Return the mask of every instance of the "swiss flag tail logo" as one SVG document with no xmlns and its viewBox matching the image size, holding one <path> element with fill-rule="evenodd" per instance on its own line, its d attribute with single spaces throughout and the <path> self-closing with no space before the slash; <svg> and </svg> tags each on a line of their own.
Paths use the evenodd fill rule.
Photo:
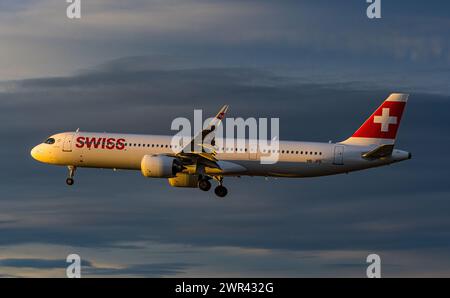
<svg viewBox="0 0 450 298">
<path fill-rule="evenodd" d="M 344 143 L 367 145 L 372 144 L 394 144 L 397 133 L 408 97 L 408 94 L 393 93 L 389 96 L 350 138 L 343 142 Z"/>
</svg>

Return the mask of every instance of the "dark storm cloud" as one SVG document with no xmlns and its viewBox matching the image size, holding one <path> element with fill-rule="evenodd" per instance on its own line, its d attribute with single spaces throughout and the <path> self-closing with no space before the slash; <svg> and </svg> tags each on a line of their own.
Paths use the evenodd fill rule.
<svg viewBox="0 0 450 298">
<path fill-rule="evenodd" d="M 86 270 L 84 270 L 85 274 L 91 275 L 112 276 L 117 276 L 121 275 L 126 276 L 158 277 L 167 276 L 183 273 L 186 267 L 190 266 L 182 263 L 166 263 L 164 264 L 140 264 L 132 265 L 122 268 L 105 268 L 91 267 Z"/>
<path fill-rule="evenodd" d="M 69 265 L 65 260 L 49 259 L 23 259 L 0 259 L 0 266 L 6 267 L 27 268 L 46 269 L 65 268 Z M 91 263 L 87 261 L 82 261 L 82 266 L 92 267 Z"/>
<path fill-rule="evenodd" d="M 98 130 L 128 130 L 136 132 L 147 132 L 150 125 L 155 133 L 166 133 L 170 124 L 169 120 L 179 116 L 192 116 L 192 108 L 206 108 L 207 116 L 214 113 L 223 103 L 232 104 L 232 115 L 241 116 L 270 116 L 282 116 L 288 122 L 302 119 L 320 126 L 319 119 L 311 111 L 321 112 L 324 108 L 329 109 L 345 105 L 348 112 L 359 116 L 364 108 L 369 111 L 387 95 L 386 89 L 377 86 L 368 91 L 367 85 L 357 81 L 337 83 L 314 83 L 252 68 L 176 68 L 176 59 L 165 58 L 165 62 L 160 62 L 159 57 L 149 56 L 120 59 L 96 69 L 73 76 L 60 78 L 48 78 L 9 82 L 0 96 L 4 120 L 10 125 L 0 128 L 9 131 L 13 125 L 20 129 L 30 130 L 21 118 L 38 119 L 31 129 L 54 126 L 61 130 L 72 130 L 82 125 L 81 129 Z M 352 125 L 351 130 L 362 121 L 366 115 L 362 114 Z M 332 115 L 332 122 L 339 121 L 339 114 Z M 288 132 L 292 132 L 295 126 L 285 126 Z M 325 130 L 324 138 L 334 137 Z M 343 133 L 350 133 L 343 122 Z M 305 136 L 310 138 L 310 130 L 304 130 Z M 401 89 L 408 91 L 407 87 L 398 86 L 396 90 Z M 426 95 L 415 99 L 421 101 Z M 368 98 L 372 100 L 360 100 Z"/>
<path fill-rule="evenodd" d="M 177 57 L 185 56 L 192 57 L 197 65 L 233 66 L 248 66 L 286 68 L 295 71 L 306 69 L 311 73 L 345 75 L 349 72 L 360 76 L 375 71 L 391 72 L 408 70 L 410 74 L 431 67 L 449 66 L 450 60 L 448 3 L 441 1 L 428 2 L 409 0 L 387 1 L 383 5 L 383 20 L 369 20 L 366 16 L 367 3 L 361 0 L 337 1 L 216 1 L 195 0 L 175 1 L 146 1 L 92 0 L 82 4 L 82 18 L 72 22 L 65 17 L 66 3 L 56 0 L 22 1 L 2 1 L 0 13 L 6 11 L 0 22 L 0 34 L 3 42 L 0 54 L 9 57 L 0 62 L 0 80 L 70 74 L 80 68 L 87 68 L 102 61 L 130 55 L 145 55 L 149 53 L 167 53 Z"/>
</svg>

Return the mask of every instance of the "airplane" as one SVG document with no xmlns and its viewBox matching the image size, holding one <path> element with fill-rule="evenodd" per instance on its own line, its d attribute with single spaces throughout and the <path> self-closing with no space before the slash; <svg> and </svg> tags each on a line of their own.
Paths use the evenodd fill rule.
<svg viewBox="0 0 450 298">
<path fill-rule="evenodd" d="M 229 191 L 223 184 L 224 177 L 237 176 L 289 177 L 294 178 L 313 177 L 339 174 L 387 165 L 410 159 L 412 153 L 394 148 L 397 132 L 409 94 L 393 93 L 384 101 L 353 135 L 341 142 L 333 143 L 286 141 L 279 141 L 278 162 L 271 164 L 262 164 L 259 159 L 270 152 L 261 146 L 250 148 L 250 142 L 244 140 L 242 148 L 215 147 L 214 131 L 221 122 L 228 110 L 228 106 L 223 107 L 207 128 L 201 132 L 201 136 L 212 134 L 211 146 L 202 146 L 200 150 L 190 152 L 196 139 L 185 145 L 172 145 L 173 136 L 103 133 L 74 131 L 54 134 L 31 150 L 31 156 L 37 161 L 53 165 L 67 166 L 69 171 L 66 181 L 67 185 L 73 185 L 75 170 L 79 168 L 99 168 L 139 170 L 143 176 L 151 178 L 166 178 L 172 187 L 198 188 L 203 191 L 209 191 L 211 187 L 211 180 L 216 180 L 218 184 L 214 193 L 219 197 L 225 197 Z"/>
</svg>

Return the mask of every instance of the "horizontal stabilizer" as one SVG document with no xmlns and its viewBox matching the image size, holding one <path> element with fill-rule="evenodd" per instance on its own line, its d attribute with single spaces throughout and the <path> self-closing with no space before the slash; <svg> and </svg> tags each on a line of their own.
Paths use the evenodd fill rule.
<svg viewBox="0 0 450 298">
<path fill-rule="evenodd" d="M 394 145 L 390 144 L 384 144 L 386 145 L 381 145 L 370 151 L 362 155 L 363 158 L 370 159 L 377 159 L 390 156 L 392 154 L 394 147 Z"/>
</svg>

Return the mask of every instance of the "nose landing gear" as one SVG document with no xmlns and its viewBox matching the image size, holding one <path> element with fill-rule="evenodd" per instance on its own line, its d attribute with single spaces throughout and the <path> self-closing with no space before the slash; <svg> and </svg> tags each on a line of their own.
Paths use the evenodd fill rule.
<svg viewBox="0 0 450 298">
<path fill-rule="evenodd" d="M 66 180 L 66 184 L 70 186 L 74 184 L 74 180 L 73 178 L 75 173 L 76 167 L 74 166 L 68 166 L 69 172 L 69 176 Z"/>
</svg>

